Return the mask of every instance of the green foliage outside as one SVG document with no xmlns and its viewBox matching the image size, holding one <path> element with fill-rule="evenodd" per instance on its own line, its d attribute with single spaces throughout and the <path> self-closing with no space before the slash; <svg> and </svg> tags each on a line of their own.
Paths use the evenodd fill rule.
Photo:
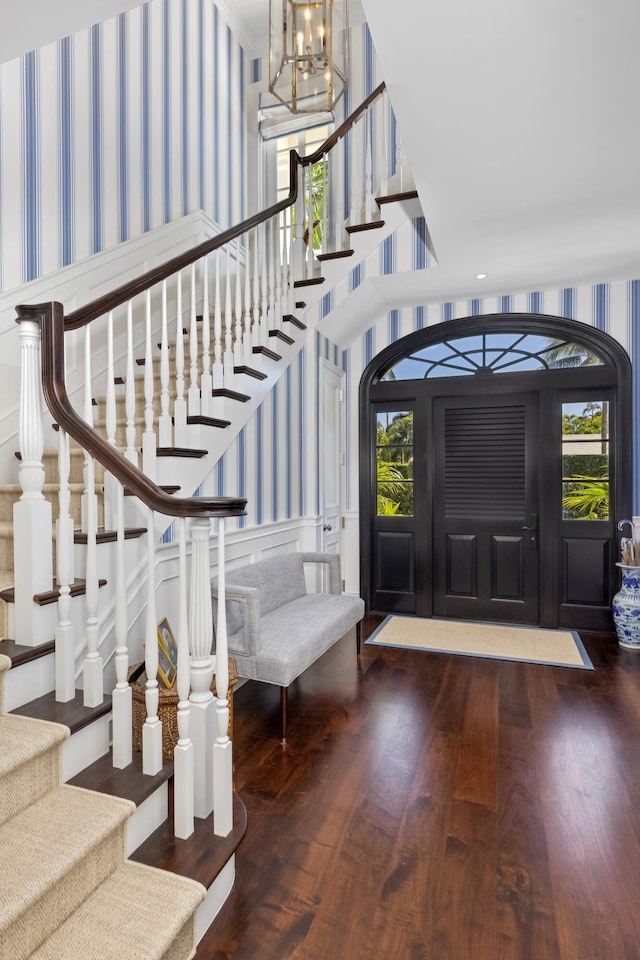
<svg viewBox="0 0 640 960">
<path fill-rule="evenodd" d="M 562 435 L 600 435 L 603 440 L 601 453 L 585 454 L 580 453 L 563 455 L 562 461 L 563 483 L 563 495 L 562 500 L 563 518 L 570 519 L 604 520 L 609 518 L 608 447 L 608 406 L 601 403 L 591 402 L 585 405 L 580 413 L 565 413 L 562 417 Z"/>
<path fill-rule="evenodd" d="M 564 494 L 562 500 L 564 519 L 570 519 L 605 520 L 609 518 L 609 484 L 607 478 L 596 478 L 585 476 L 575 476 L 570 483 L 563 484 Z"/>
<path fill-rule="evenodd" d="M 601 404 L 597 403 L 587 403 L 581 414 L 563 414 L 562 419 L 562 432 L 564 435 L 587 434 L 602 434 L 603 420 L 603 412 Z"/>
<path fill-rule="evenodd" d="M 413 516 L 413 414 L 398 413 L 386 426 L 378 420 L 377 429 L 376 471 L 377 475 L 377 515 Z"/>
<path fill-rule="evenodd" d="M 323 237 L 322 232 L 323 216 L 325 197 L 325 178 L 324 174 L 325 164 L 321 159 L 311 167 L 311 179 L 305 172 L 304 183 L 304 221 L 306 221 L 309 209 L 310 191 L 311 193 L 311 206 L 312 228 L 311 238 L 313 250 L 318 252 L 322 250 L 322 243 Z M 292 227 L 295 233 L 296 216 L 295 204 L 291 209 Z M 305 247 L 309 245 L 309 227 L 307 223 L 304 234 Z"/>
</svg>

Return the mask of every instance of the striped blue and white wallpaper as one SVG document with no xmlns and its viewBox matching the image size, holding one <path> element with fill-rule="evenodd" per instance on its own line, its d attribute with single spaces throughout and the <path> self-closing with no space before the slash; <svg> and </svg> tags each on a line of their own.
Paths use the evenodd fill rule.
<svg viewBox="0 0 640 960">
<path fill-rule="evenodd" d="M 245 217 L 246 135 L 245 90 L 248 59 L 212 0 L 154 0 L 0 66 L 0 291 L 10 289 L 202 208 L 224 228 Z"/>
</svg>

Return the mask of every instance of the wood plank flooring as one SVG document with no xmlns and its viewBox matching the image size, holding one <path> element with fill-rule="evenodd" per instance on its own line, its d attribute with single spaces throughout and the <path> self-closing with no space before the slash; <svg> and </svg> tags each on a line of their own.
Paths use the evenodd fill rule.
<svg viewBox="0 0 640 960">
<path fill-rule="evenodd" d="M 619 649 L 613 636 L 583 635 L 595 672 L 364 646 L 360 664 L 356 662 L 354 633 L 335 646 L 290 689 L 288 742 L 283 748 L 278 741 L 279 698 L 277 689 L 251 682 L 235 693 L 235 768 L 237 788 L 247 807 L 250 827 L 237 855 L 237 879 L 234 891 L 198 948 L 197 960 L 556 960 L 640 960 L 640 654 Z M 378 623 L 368 616 L 363 639 Z"/>
</svg>

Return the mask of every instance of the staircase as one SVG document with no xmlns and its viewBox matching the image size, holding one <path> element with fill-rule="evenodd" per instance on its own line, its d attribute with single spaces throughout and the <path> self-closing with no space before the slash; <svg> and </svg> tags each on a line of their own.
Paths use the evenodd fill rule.
<svg viewBox="0 0 640 960">
<path fill-rule="evenodd" d="M 9 664 L 3 717 L 19 743 L 25 730 L 41 726 L 55 742 L 36 763 L 56 769 L 24 809 L 48 818 L 48 801 L 61 811 L 44 840 L 45 848 L 58 834 L 66 851 L 72 840 L 63 828 L 64 809 L 86 801 L 86 813 L 70 814 L 92 827 L 85 846 L 114 848 L 103 871 L 88 868 L 93 883 L 70 898 L 74 905 L 60 912 L 56 894 L 28 893 L 32 903 L 42 895 L 49 920 L 35 939 L 5 956 L 188 957 L 233 886 L 235 851 L 246 829 L 246 811 L 232 788 L 225 605 L 221 603 L 213 658 L 210 590 L 212 517 L 217 521 L 217 571 L 224 593 L 225 517 L 242 515 L 242 499 L 192 495 L 206 485 L 218 460 L 304 344 L 323 297 L 405 220 L 414 192 L 393 190 L 382 161 L 376 164 L 387 201 L 384 221 L 373 203 L 372 161 L 366 162 L 344 234 L 346 246 L 314 253 L 291 228 L 290 206 L 296 202 L 296 223 L 304 225 L 311 218 L 312 199 L 299 188 L 306 166 L 328 153 L 370 109 L 390 109 L 381 85 L 313 157 L 300 159 L 292 150 L 290 196 L 273 207 L 67 316 L 58 303 L 18 308 L 23 349 L 23 403 L 20 437 L 19 484 L 0 487 L 0 586 L 5 616 L 0 658 Z M 180 739 L 172 762 L 163 759 L 158 716 L 155 553 L 160 538 L 179 543 L 178 597 L 170 620 L 176 625 Z M 96 947 L 94 933 L 107 901 L 115 904 L 120 886 L 141 906 L 140 924 L 159 929 L 147 939 L 149 952 L 130 952 L 115 940 L 112 954 Z M 148 667 L 142 755 L 132 756 L 129 665 L 144 656 Z M 64 337 L 75 330 L 84 356 L 84 386 L 70 403 L 65 386 Z M 157 864 L 191 878 L 183 887 L 177 878 L 159 879 L 158 903 L 173 903 L 169 928 L 153 897 L 135 890 L 137 882 Z M 44 392 L 56 429 L 58 449 L 44 449 L 44 431 L 35 414 L 40 405 L 40 349 L 44 356 Z M 0 892 L 0 921 L 14 914 L 12 891 Z M 145 630 L 132 631 L 130 621 L 137 604 Z M 21 808 L 6 817 L 7 834 L 25 812 Z M 75 889 L 74 856 L 69 850 L 69 889 Z M 182 844 L 199 850 L 187 866 Z M 136 935 L 114 922 L 114 937 Z M 100 370 L 92 370 L 93 355 L 107 357 Z M 21 928 L 18 906 L 8 927 Z M 52 530 L 55 556 L 46 544 Z M 216 698 L 210 693 L 214 667 Z M 54 879 L 56 892 L 68 882 Z"/>
</svg>

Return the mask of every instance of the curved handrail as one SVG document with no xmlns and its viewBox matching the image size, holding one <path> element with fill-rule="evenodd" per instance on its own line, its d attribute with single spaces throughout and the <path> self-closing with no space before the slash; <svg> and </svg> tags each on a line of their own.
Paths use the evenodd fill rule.
<svg viewBox="0 0 640 960">
<path fill-rule="evenodd" d="M 247 501 L 243 498 L 202 498 L 198 497 L 176 498 L 167 494 L 81 418 L 70 404 L 65 383 L 64 332 L 81 328 L 198 260 L 274 216 L 295 203 L 298 195 L 298 165 L 303 167 L 316 162 L 345 136 L 365 111 L 383 92 L 385 84 L 381 83 L 324 142 L 313 154 L 301 158 L 295 150 L 290 151 L 289 192 L 286 197 L 260 212 L 186 252 L 175 257 L 65 316 L 63 304 L 55 301 L 37 305 L 21 305 L 16 308 L 17 322 L 28 321 L 38 322 L 41 330 L 42 348 L 41 368 L 44 395 L 50 410 L 62 428 L 144 503 L 156 512 L 174 517 L 215 516 L 244 516 Z"/>
<path fill-rule="evenodd" d="M 315 163 L 345 136 L 361 116 L 386 88 L 383 81 L 323 143 L 314 153 L 301 158 L 295 150 L 290 150 L 289 191 L 287 196 L 271 206 L 186 252 L 175 257 L 134 280 L 122 285 L 109 293 L 68 314 L 65 319 L 65 330 L 75 330 L 124 303 L 204 256 L 219 248 L 295 203 L 298 192 L 297 167 Z"/>
<path fill-rule="evenodd" d="M 354 125 L 360 117 L 379 96 L 384 92 L 386 86 L 383 80 L 372 92 L 328 138 L 324 142 L 314 153 L 299 159 L 302 166 L 306 166 L 318 162 L 324 154 L 330 151 L 349 131 Z"/>
<path fill-rule="evenodd" d="M 206 498 L 197 497 L 175 498 L 164 491 L 102 437 L 79 416 L 70 403 L 65 385 L 64 346 L 65 323 L 63 304 L 55 302 L 17 307 L 17 322 L 28 321 L 39 322 L 41 330 L 42 352 L 43 390 L 48 407 L 62 428 L 79 443 L 121 483 L 132 490 L 135 495 L 156 512 L 174 517 L 186 517 L 207 516 L 212 517 L 244 515 L 247 499 L 226 497 Z"/>
</svg>

